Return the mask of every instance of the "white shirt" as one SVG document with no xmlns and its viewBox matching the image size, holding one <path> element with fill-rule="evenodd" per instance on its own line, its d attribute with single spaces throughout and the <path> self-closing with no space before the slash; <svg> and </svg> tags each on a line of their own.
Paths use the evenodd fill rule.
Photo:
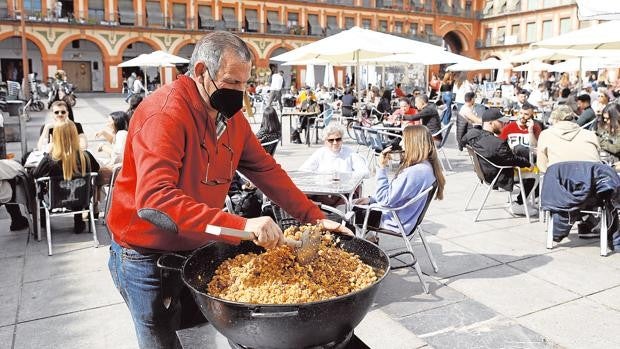
<svg viewBox="0 0 620 349">
<path fill-rule="evenodd" d="M 454 84 L 453 89 L 453 93 L 456 93 L 455 102 L 458 103 L 464 104 L 465 102 L 464 98 L 465 94 L 469 92 L 473 92 L 472 84 L 467 80 L 464 80 L 460 86 L 458 88 L 456 84 Z"/>
<path fill-rule="evenodd" d="M 110 166 L 118 163 L 122 163 L 126 139 L 128 134 L 127 130 L 120 130 L 122 131 L 117 131 L 114 138 L 114 142 L 112 146 L 113 152 L 110 158 Z"/>
<path fill-rule="evenodd" d="M 335 171 L 343 173 L 350 173 L 352 172 L 365 178 L 369 178 L 369 171 L 368 166 L 364 158 L 352 149 L 343 145 L 339 153 L 335 153 L 326 147 L 319 148 L 305 161 L 299 169 L 300 171 L 320 173 L 332 173 Z"/>
<path fill-rule="evenodd" d="M 135 80 L 133 84 L 133 92 L 134 94 L 138 94 L 142 92 L 143 89 L 144 91 L 144 86 L 140 80 L 136 79 Z"/>
<path fill-rule="evenodd" d="M 271 83 L 270 90 L 273 91 L 277 91 L 282 89 L 283 85 L 283 77 L 278 73 L 276 73 L 272 75 L 271 79 Z"/>
</svg>

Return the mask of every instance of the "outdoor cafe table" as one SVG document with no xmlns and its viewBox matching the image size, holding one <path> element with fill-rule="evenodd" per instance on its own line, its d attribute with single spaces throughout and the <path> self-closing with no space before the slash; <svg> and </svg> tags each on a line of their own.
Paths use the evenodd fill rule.
<svg viewBox="0 0 620 349">
<path fill-rule="evenodd" d="M 347 173 L 341 172 L 337 173 L 338 180 L 334 180 L 334 173 L 327 174 L 310 172 L 296 171 L 289 171 L 288 174 L 296 186 L 304 193 L 308 195 L 333 195 L 338 196 L 344 199 L 346 207 L 346 212 L 350 211 L 353 205 L 352 202 L 353 196 L 357 189 L 362 183 L 363 177 L 352 173 Z"/>
<path fill-rule="evenodd" d="M 309 112 L 305 112 L 292 108 L 284 108 L 282 112 L 282 117 L 287 116 L 289 117 L 289 130 L 292 130 L 292 121 L 294 116 L 300 118 L 304 116 L 309 116 L 306 118 L 305 133 L 306 143 L 309 148 L 310 146 L 310 131 L 309 127 L 312 118 L 316 118 L 320 113 L 319 111 Z M 282 130 L 282 134 L 284 134 L 284 130 Z M 282 123 L 282 127 L 285 125 Z"/>
</svg>

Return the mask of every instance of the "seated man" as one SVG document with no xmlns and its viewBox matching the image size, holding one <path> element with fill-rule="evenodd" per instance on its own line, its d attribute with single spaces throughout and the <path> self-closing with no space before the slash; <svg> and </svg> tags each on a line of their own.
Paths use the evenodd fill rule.
<svg viewBox="0 0 620 349">
<path fill-rule="evenodd" d="M 415 99 L 415 106 L 418 111 L 415 115 L 404 115 L 403 120 L 408 122 L 409 125 L 414 124 L 420 121 L 423 125 L 427 127 L 432 135 L 438 132 L 441 128 L 441 123 L 438 112 L 434 104 L 429 104 L 427 95 L 418 95 Z M 441 141 L 441 135 L 433 137 L 437 141 Z"/>
<path fill-rule="evenodd" d="M 582 94 L 577 97 L 577 105 L 581 113 L 578 118 L 575 122 L 580 126 L 583 126 L 595 120 L 596 116 L 595 112 L 591 107 L 591 97 L 587 94 Z M 596 123 L 591 123 L 588 129 L 590 130 L 594 129 L 594 124 Z"/>
<path fill-rule="evenodd" d="M 457 126 L 456 137 L 458 145 L 459 150 L 463 150 L 465 144 L 462 140 L 463 136 L 472 128 L 477 126 L 480 128 L 482 124 L 481 118 L 478 114 L 479 108 L 475 108 L 475 92 L 467 92 L 464 97 L 465 102 L 459 111 L 457 118 Z"/>
<path fill-rule="evenodd" d="M 508 166 L 529 167 L 531 166 L 528 158 L 517 155 L 512 152 L 506 141 L 500 139 L 498 136 L 501 132 L 504 122 L 508 121 L 508 118 L 503 116 L 497 108 L 486 109 L 482 116 L 482 120 L 483 124 L 482 129 L 471 128 L 463 138 L 463 141 L 470 146 L 478 153 L 495 164 L 501 166 Z M 512 191 L 514 184 L 514 173 L 513 169 L 503 169 L 495 185 L 507 191 Z M 486 182 L 491 183 L 500 170 L 483 160 L 480 161 L 482 171 Z M 525 206 L 521 195 L 518 195 L 515 202 L 511 205 L 512 213 L 516 215 L 525 215 Z M 524 180 L 525 194 L 527 196 L 534 186 L 535 182 L 532 178 L 531 180 Z M 535 215 L 537 211 L 530 207 L 530 215 Z"/>
<path fill-rule="evenodd" d="M 538 138 L 542 130 L 539 124 L 534 121 L 534 109 L 532 105 L 526 104 L 518 113 L 517 120 L 510 123 L 503 127 L 499 138 L 508 142 L 508 144 L 514 152 L 528 158 L 529 155 L 529 146 L 536 146 Z"/>
</svg>

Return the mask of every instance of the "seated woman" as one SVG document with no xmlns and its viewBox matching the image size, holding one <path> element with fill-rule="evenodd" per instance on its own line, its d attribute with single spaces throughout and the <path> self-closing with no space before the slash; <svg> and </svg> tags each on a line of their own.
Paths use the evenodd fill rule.
<svg viewBox="0 0 620 349">
<path fill-rule="evenodd" d="M 437 189 L 435 198 L 439 200 L 443 199 L 443 192 L 445 181 L 432 136 L 426 127 L 422 125 L 406 126 L 403 132 L 403 145 L 404 153 L 402 157 L 401 164 L 394 178 L 389 181 L 387 167 L 390 159 L 389 148 L 380 154 L 376 176 L 377 185 L 375 193 L 372 197 L 358 199 L 355 203 L 363 205 L 377 203 L 389 207 L 397 207 L 403 205 L 421 192 L 437 182 Z M 413 228 L 425 205 L 425 200 L 420 200 L 399 212 L 398 216 L 402 223 L 406 233 L 411 233 Z M 372 211 L 367 226 L 394 230 L 398 230 L 398 224 L 393 219 L 391 215 L 383 215 L 377 211 Z M 365 211 L 359 210 L 356 216 L 356 224 L 362 224 Z"/>
<path fill-rule="evenodd" d="M 99 169 L 99 165 L 93 156 L 87 151 L 81 150 L 77 129 L 74 123 L 69 120 L 60 120 L 53 125 L 54 131 L 50 151 L 46 154 L 33 172 L 34 178 L 61 176 L 66 180 L 70 180 L 75 176 L 84 176 L 90 172 L 97 172 Z M 85 225 L 81 214 L 74 214 L 74 233 L 78 234 L 84 231 Z"/>
<path fill-rule="evenodd" d="M 278 115 L 276 111 L 273 107 L 269 106 L 264 109 L 261 125 L 256 135 L 260 143 L 264 143 L 275 140 L 280 139 L 282 134 L 281 129 L 281 124 Z"/>
<path fill-rule="evenodd" d="M 613 103 L 603 109 L 602 114 L 598 117 L 596 133 L 600 144 L 600 148 L 608 155 L 606 161 L 609 163 L 616 163 L 620 158 L 620 105 Z"/>
<path fill-rule="evenodd" d="M 59 100 L 52 103 L 51 108 L 52 121 L 47 123 L 41 128 L 40 135 L 37 145 L 37 149 L 42 151 L 47 152 L 51 143 L 51 140 L 55 123 L 61 121 L 68 120 L 73 121 L 72 110 L 64 101 Z M 87 138 L 80 123 L 75 123 L 78 134 L 80 149 L 85 150 L 88 146 Z"/>
<path fill-rule="evenodd" d="M 353 109 L 356 102 L 357 104 L 357 99 L 354 95 L 353 93 L 353 89 L 350 87 L 345 90 L 343 97 L 342 95 L 340 106 L 342 111 L 342 116 L 345 117 L 353 117 Z"/>
</svg>

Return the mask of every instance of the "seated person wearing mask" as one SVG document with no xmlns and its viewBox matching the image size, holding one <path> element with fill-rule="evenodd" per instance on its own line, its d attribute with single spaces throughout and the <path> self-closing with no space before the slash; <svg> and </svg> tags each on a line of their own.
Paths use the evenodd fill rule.
<svg viewBox="0 0 620 349">
<path fill-rule="evenodd" d="M 503 116 L 501 112 L 497 108 L 486 109 L 482 116 L 482 129 L 471 128 L 463 138 L 465 144 L 469 145 L 478 153 L 495 164 L 501 166 L 508 166 L 529 167 L 531 166 L 528 158 L 514 154 L 508 145 L 506 141 L 498 137 L 504 125 L 509 119 Z M 514 182 L 514 173 L 513 169 L 503 169 L 496 183 L 497 187 L 510 192 L 513 190 Z M 486 181 L 491 183 L 499 170 L 484 160 L 480 160 L 480 165 Z M 521 195 L 517 195 L 516 202 L 512 202 L 511 209 L 512 213 L 516 215 L 525 215 L 525 206 Z M 524 179 L 525 195 L 527 196 L 532 189 L 535 183 L 533 179 L 530 180 Z M 537 210 L 530 208 L 530 215 L 535 215 Z"/>
</svg>

